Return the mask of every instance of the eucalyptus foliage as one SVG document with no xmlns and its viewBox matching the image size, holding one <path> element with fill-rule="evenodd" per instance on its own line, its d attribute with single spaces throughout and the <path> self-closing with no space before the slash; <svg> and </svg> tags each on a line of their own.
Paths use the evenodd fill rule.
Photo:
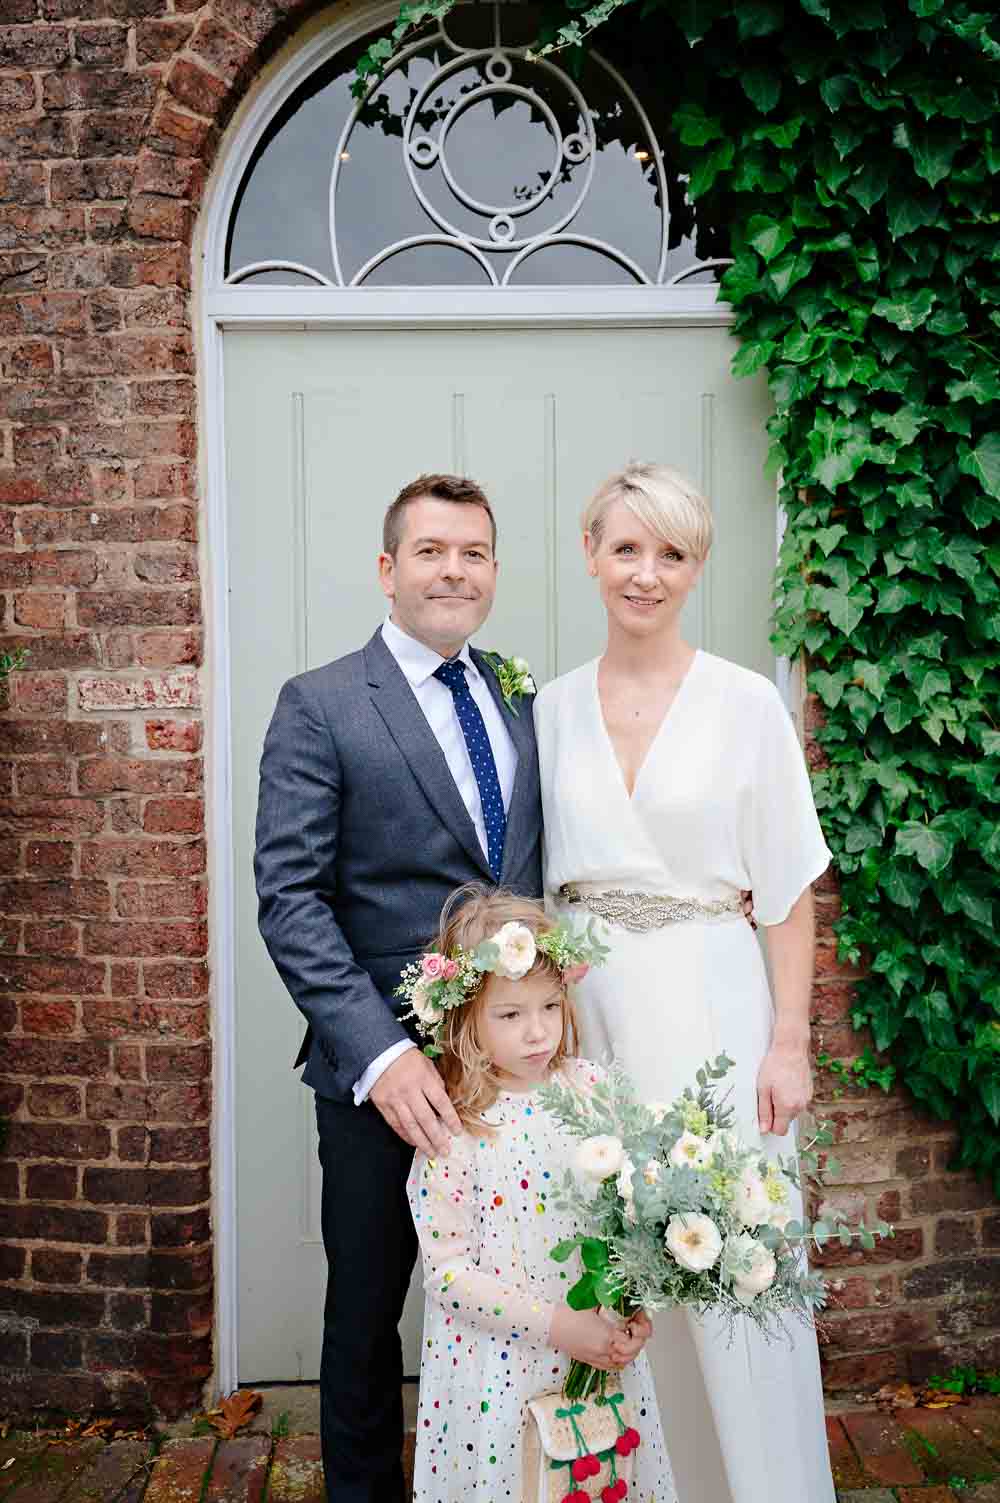
<svg viewBox="0 0 1000 1503">
<path fill-rule="evenodd" d="M 775 643 L 788 656 L 805 653 L 826 720 L 817 737 L 828 763 L 814 777 L 816 799 L 840 878 L 844 914 L 836 925 L 842 960 L 866 965 L 851 1018 L 922 1104 L 961 1130 L 956 1162 L 1000 1183 L 1000 950 L 994 924 L 1000 887 L 1000 829 L 996 817 L 1000 748 L 1000 192 L 1000 16 L 970 0 L 644 0 L 640 10 L 626 0 L 548 4 L 536 51 L 578 47 L 616 11 L 615 29 L 645 30 L 685 95 L 672 120 L 688 157 L 689 195 L 728 202 L 734 260 L 721 289 L 736 311 L 736 375 L 766 371 L 775 409 L 770 429 L 788 524 L 778 570 Z M 396 36 L 449 7 L 447 0 L 403 8 Z M 387 37 L 359 70 L 376 74 L 394 50 Z"/>
</svg>

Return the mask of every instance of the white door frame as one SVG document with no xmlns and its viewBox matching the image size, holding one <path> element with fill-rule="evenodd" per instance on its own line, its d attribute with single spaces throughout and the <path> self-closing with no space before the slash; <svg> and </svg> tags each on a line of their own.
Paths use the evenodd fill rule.
<svg viewBox="0 0 1000 1503">
<path fill-rule="evenodd" d="M 200 470 L 204 496 L 201 567 L 205 605 L 207 678 L 206 733 L 210 953 L 213 1036 L 213 1210 L 215 1281 L 215 1393 L 230 1394 L 238 1382 L 238 1233 L 236 1187 L 234 886 L 231 733 L 231 654 L 224 410 L 223 337 L 225 329 L 396 328 L 599 327 L 719 327 L 733 323 L 732 307 L 719 299 L 714 285 L 609 287 L 443 288 L 225 285 L 224 259 L 226 232 L 233 200 L 258 138 L 275 112 L 303 80 L 343 47 L 397 15 L 397 0 L 364 0 L 340 16 L 334 6 L 321 30 L 304 43 L 289 43 L 236 114 L 207 194 L 195 251 L 196 317 L 201 416 Z M 792 681 L 779 659 L 778 681 L 793 709 Z"/>
</svg>

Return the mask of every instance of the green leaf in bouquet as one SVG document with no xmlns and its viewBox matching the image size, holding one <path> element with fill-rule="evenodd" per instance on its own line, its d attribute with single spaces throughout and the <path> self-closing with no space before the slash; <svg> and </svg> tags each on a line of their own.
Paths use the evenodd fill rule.
<svg viewBox="0 0 1000 1503">
<path fill-rule="evenodd" d="M 594 1281 L 594 1291 L 597 1302 L 607 1308 L 613 1308 L 623 1293 L 620 1277 L 608 1271 Z"/>
<path fill-rule="evenodd" d="M 592 1237 L 583 1237 L 580 1242 L 581 1255 L 584 1266 L 588 1272 L 598 1274 L 607 1268 L 609 1264 L 609 1253 L 607 1243 Z"/>
<path fill-rule="evenodd" d="M 818 1246 L 822 1247 L 832 1234 L 832 1228 L 824 1221 L 820 1220 L 813 1224 L 812 1235 Z"/>
<path fill-rule="evenodd" d="M 578 1236 L 559 1242 L 550 1252 L 549 1257 L 559 1263 L 566 1262 L 580 1245 L 582 1238 Z"/>
<path fill-rule="evenodd" d="M 599 1303 L 595 1291 L 595 1279 L 593 1274 L 588 1272 L 584 1274 L 576 1284 L 572 1286 L 567 1295 L 567 1302 L 573 1310 L 584 1310 L 593 1308 Z"/>
</svg>

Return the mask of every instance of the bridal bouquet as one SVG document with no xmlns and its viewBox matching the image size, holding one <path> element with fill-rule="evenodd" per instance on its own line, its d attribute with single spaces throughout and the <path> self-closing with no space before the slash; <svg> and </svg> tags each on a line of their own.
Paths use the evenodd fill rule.
<svg viewBox="0 0 1000 1503">
<path fill-rule="evenodd" d="M 760 1149 L 741 1140 L 721 1086 L 733 1062 L 722 1055 L 696 1072 L 697 1089 L 688 1088 L 670 1104 L 641 1104 L 624 1075 L 616 1071 L 585 1099 L 570 1087 L 553 1081 L 540 1093 L 545 1106 L 579 1142 L 574 1165 L 557 1191 L 557 1204 L 572 1211 L 585 1231 L 555 1246 L 550 1256 L 563 1263 L 579 1248 L 584 1272 L 567 1296 L 573 1309 L 605 1307 L 624 1315 L 679 1305 L 751 1320 L 767 1335 L 782 1328 L 782 1316 L 788 1312 L 807 1322 L 827 1303 L 824 1279 L 808 1270 L 803 1251 L 836 1237 L 846 1248 L 857 1239 L 866 1249 L 893 1231 L 885 1222 L 852 1228 L 839 1213 L 813 1223 L 792 1218 L 792 1187 L 798 1188 L 800 1168 L 811 1175 L 818 1170 L 818 1150 L 833 1141 L 831 1132 L 821 1125 L 795 1158 L 767 1160 Z M 580 1362 L 573 1362 L 563 1389 L 568 1399 L 585 1398 L 596 1386 L 603 1394 L 605 1375 Z"/>
</svg>

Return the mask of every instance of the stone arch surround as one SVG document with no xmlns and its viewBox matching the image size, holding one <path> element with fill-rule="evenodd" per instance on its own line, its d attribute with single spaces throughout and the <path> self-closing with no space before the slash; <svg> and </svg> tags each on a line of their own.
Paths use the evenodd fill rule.
<svg viewBox="0 0 1000 1503">
<path fill-rule="evenodd" d="M 0 1113 L 11 1123 L 0 1174 L 0 1413 L 30 1415 L 47 1409 L 173 1415 L 198 1407 L 213 1370 L 210 986 L 203 764 L 203 620 L 191 264 L 198 210 L 228 120 L 267 60 L 319 7 L 262 0 L 6 0 L 0 32 L 0 617 L 7 646 L 26 646 L 32 655 L 0 716 Z M 953 1137 L 901 1096 L 854 1091 L 834 1100 L 832 1078 L 821 1089 L 844 1140 L 837 1197 L 855 1214 L 879 1212 L 898 1224 L 897 1238 L 873 1256 L 830 1254 L 841 1287 L 824 1354 L 828 1390 L 845 1394 L 961 1359 L 992 1367 L 1000 1358 L 993 1290 L 1000 1222 L 988 1190 L 946 1170 Z M 834 884 L 822 882 L 815 1015 L 817 1045 L 842 1058 L 859 1051 L 848 1022 L 853 973 L 838 966 L 830 925 L 838 912 Z"/>
</svg>

